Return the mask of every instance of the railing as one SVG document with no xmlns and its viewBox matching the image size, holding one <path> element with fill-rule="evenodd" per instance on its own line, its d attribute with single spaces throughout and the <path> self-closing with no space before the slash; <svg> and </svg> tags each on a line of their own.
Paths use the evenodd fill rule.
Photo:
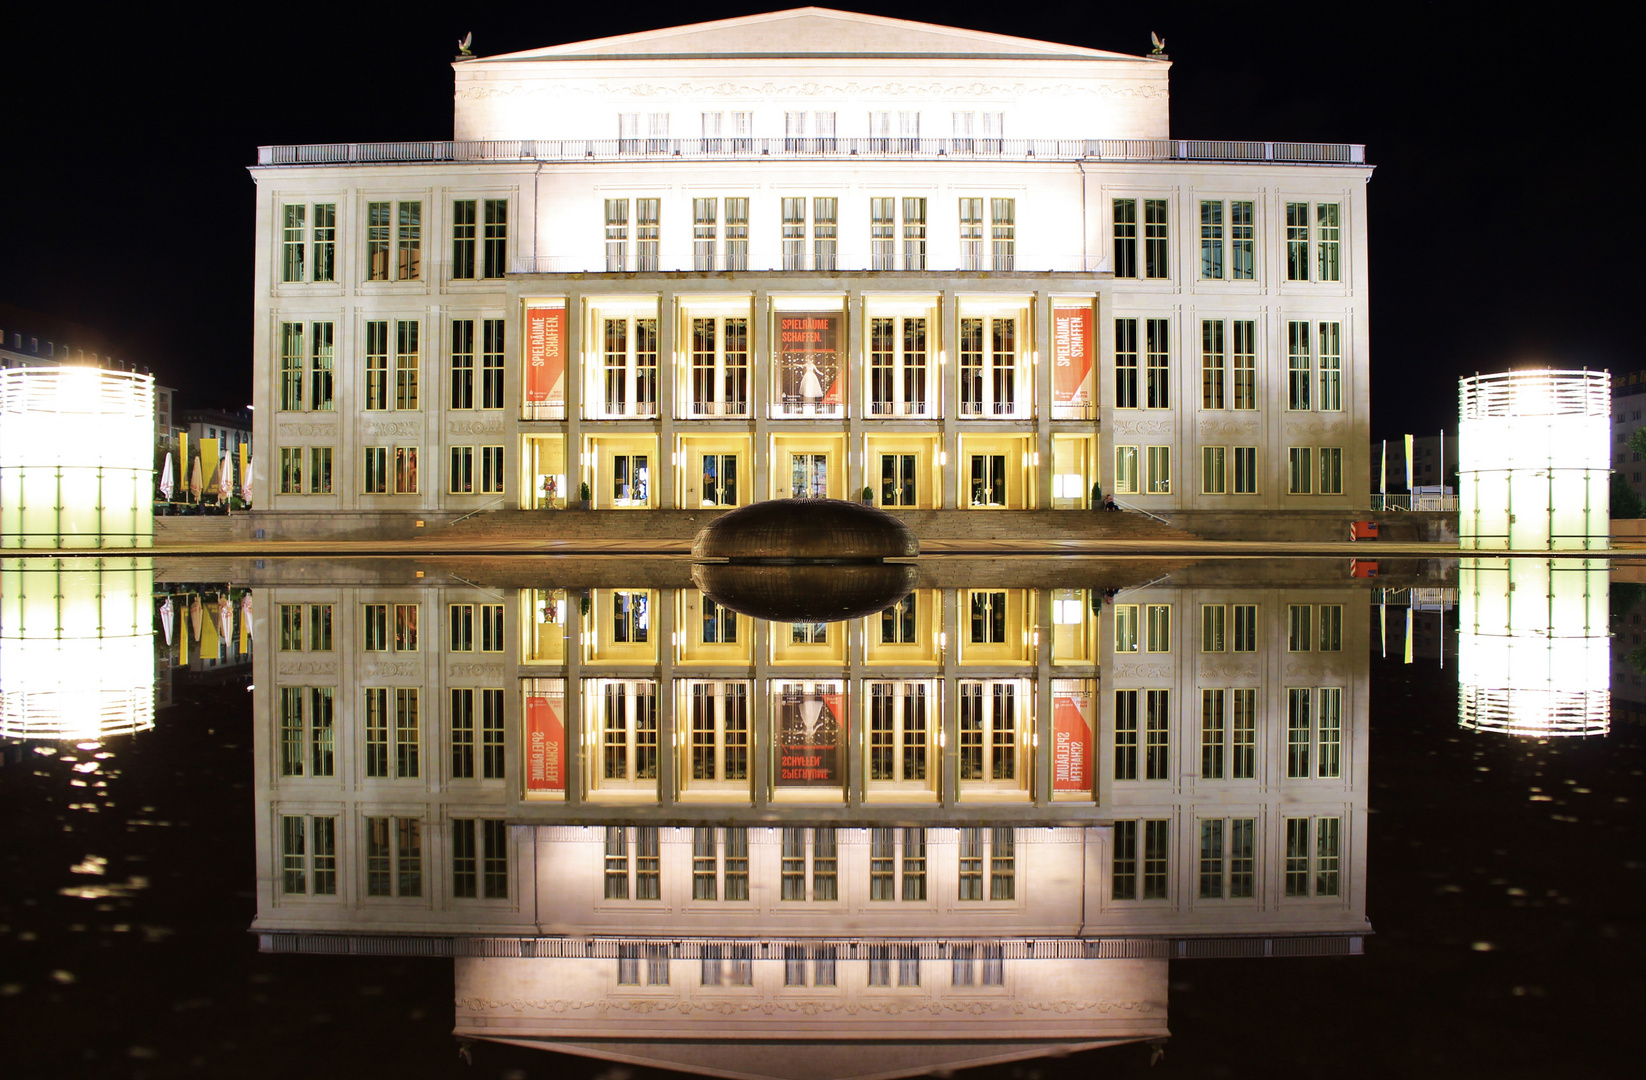
<svg viewBox="0 0 1646 1080">
<path fill-rule="evenodd" d="M 1153 162 L 1190 161 L 1264 162 L 1294 164 L 1365 165 L 1364 144 L 1162 139 L 1054 139 L 1008 140 L 980 138 L 918 139 L 874 137 L 866 138 L 761 138 L 558 140 L 484 140 L 311 144 L 258 147 L 259 166 L 287 166 L 434 162 L 515 163 L 632 160 L 742 160 L 758 158 L 820 159 L 859 158 Z"/>
<path fill-rule="evenodd" d="M 930 259 L 911 269 L 904 260 L 896 260 L 892 266 L 877 267 L 872 252 L 865 247 L 840 246 L 830 258 L 821 261 L 809 256 L 798 260 L 776 249 L 745 251 L 734 261 L 723 258 L 707 259 L 687 250 L 673 255 L 667 252 L 641 260 L 632 255 L 618 260 L 597 250 L 585 254 L 519 256 L 510 260 L 509 272 L 513 274 L 588 273 L 671 273 L 780 272 L 849 273 L 872 272 L 878 274 L 915 273 L 927 270 L 953 274 L 957 268 Z M 1015 253 L 1009 257 L 976 259 L 958 269 L 962 272 L 979 271 L 996 273 L 1097 272 L 1106 266 L 1107 255 L 1071 253 L 1057 254 L 1038 252 L 1032 257 Z"/>
<path fill-rule="evenodd" d="M 1131 504 L 1124 503 L 1116 498 L 1113 502 L 1115 506 L 1122 510 L 1141 514 L 1165 525 L 1175 528 L 1170 521 L 1161 516 Z"/>
<path fill-rule="evenodd" d="M 1371 510 L 1375 512 L 1385 511 L 1432 512 L 1456 512 L 1458 508 L 1458 496 L 1454 494 L 1423 493 L 1415 494 L 1400 493 L 1396 494 L 1375 494 L 1371 495 Z"/>
</svg>

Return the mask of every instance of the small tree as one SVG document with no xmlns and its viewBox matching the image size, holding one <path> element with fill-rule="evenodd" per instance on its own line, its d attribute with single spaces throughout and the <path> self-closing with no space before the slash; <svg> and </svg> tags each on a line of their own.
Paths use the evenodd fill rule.
<svg viewBox="0 0 1646 1080">
<path fill-rule="evenodd" d="M 1628 440 L 1628 449 L 1642 458 L 1646 458 L 1646 427 L 1634 429 Z"/>
<path fill-rule="evenodd" d="M 1611 519 L 1635 519 L 1642 517 L 1642 501 L 1629 485 L 1621 472 L 1613 472 L 1611 477 L 1609 510 Z"/>
</svg>

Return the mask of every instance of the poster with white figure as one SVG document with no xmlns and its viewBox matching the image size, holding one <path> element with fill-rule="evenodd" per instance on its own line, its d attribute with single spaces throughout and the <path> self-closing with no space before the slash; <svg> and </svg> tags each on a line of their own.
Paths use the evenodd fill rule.
<svg viewBox="0 0 1646 1080">
<path fill-rule="evenodd" d="M 827 414 L 835 412 L 841 404 L 841 312 L 782 312 L 778 314 L 777 373 L 783 412 L 793 414 Z"/>
</svg>

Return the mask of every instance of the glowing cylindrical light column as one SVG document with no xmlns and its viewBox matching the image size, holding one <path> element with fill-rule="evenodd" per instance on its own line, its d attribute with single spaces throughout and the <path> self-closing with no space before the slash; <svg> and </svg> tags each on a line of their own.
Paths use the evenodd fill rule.
<svg viewBox="0 0 1646 1080">
<path fill-rule="evenodd" d="M 152 544 L 154 390 L 151 376 L 85 367 L 66 366 L 0 370 L 0 548 L 145 548 Z"/>
<path fill-rule="evenodd" d="M 43 739 L 92 739 L 144 730 L 154 725 L 155 674 L 152 560 L 144 557 L 48 559 L 0 559 L 0 737 Z"/>
<path fill-rule="evenodd" d="M 1605 548 L 1609 542 L 1610 418 L 1610 375 L 1606 372 L 1537 369 L 1460 379 L 1459 481 L 1461 546 L 1467 550 L 1547 550 Z"/>
<path fill-rule="evenodd" d="M 1609 730 L 1610 688 L 1609 574 L 1601 559 L 1465 558 L 1459 565 L 1459 719 L 1466 728 L 1537 737 L 1604 734 Z"/>
</svg>

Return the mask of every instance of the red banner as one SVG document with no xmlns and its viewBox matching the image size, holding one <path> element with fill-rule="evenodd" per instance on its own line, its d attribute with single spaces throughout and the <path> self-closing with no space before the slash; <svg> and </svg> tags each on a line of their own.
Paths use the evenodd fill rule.
<svg viewBox="0 0 1646 1080">
<path fill-rule="evenodd" d="M 809 692 L 792 690 L 785 693 L 780 703 L 779 728 L 779 769 L 777 785 L 781 787 L 839 787 L 844 781 L 840 748 L 844 729 L 841 694 L 834 692 Z"/>
<path fill-rule="evenodd" d="M 565 404 L 564 378 L 566 365 L 565 350 L 565 331 L 566 309 L 562 308 L 528 308 L 526 314 L 526 378 L 525 399 L 528 404 Z"/>
<path fill-rule="evenodd" d="M 556 702 L 547 694 L 534 693 L 527 696 L 525 706 L 526 731 L 527 793 L 565 793 L 565 731 Z M 558 704 L 563 709 L 563 696 L 555 695 L 560 698 Z"/>
<path fill-rule="evenodd" d="M 842 400 L 841 312 L 782 312 L 778 314 L 778 360 L 779 392 L 786 409 L 800 411 L 809 406 L 839 406 Z"/>
<path fill-rule="evenodd" d="M 1080 406 L 1092 404 L 1088 380 L 1093 364 L 1092 312 L 1090 306 L 1075 308 L 1055 308 L 1053 314 L 1053 374 L 1054 406 Z"/>
<path fill-rule="evenodd" d="M 1053 734 L 1053 788 L 1055 792 L 1091 792 L 1093 787 L 1092 763 L 1093 759 L 1092 729 L 1089 717 L 1091 694 L 1058 693 L 1054 697 Z"/>
</svg>

